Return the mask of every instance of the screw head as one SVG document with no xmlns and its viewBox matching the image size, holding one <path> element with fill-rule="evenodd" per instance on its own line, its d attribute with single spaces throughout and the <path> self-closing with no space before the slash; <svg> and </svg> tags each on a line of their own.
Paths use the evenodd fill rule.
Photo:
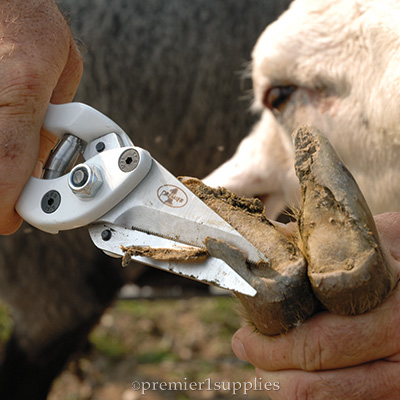
<svg viewBox="0 0 400 400">
<path fill-rule="evenodd" d="M 132 149 L 125 150 L 121 155 L 119 159 L 119 168 L 124 172 L 130 172 L 134 170 L 138 166 L 140 159 L 139 152 L 138 154 L 137 150 L 130 148 Z"/>
<path fill-rule="evenodd" d="M 50 214 L 56 211 L 60 205 L 61 201 L 61 196 L 59 192 L 55 190 L 51 190 L 44 194 L 42 198 L 41 203 L 41 207 L 43 211 L 47 214 Z"/>
<path fill-rule="evenodd" d="M 107 241 L 111 239 L 112 235 L 112 234 L 111 230 L 107 229 L 106 229 L 102 231 L 101 236 L 101 237 L 103 241 Z"/>
<path fill-rule="evenodd" d="M 99 153 L 103 151 L 104 151 L 106 146 L 104 142 L 98 142 L 95 147 L 96 147 L 96 151 Z"/>
</svg>

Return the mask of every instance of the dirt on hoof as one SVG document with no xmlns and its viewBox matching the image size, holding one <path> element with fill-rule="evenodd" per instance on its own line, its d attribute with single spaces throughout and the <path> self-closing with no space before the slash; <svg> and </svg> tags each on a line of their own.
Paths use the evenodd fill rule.
<svg viewBox="0 0 400 400">
<path fill-rule="evenodd" d="M 302 202 L 298 220 L 298 227 L 308 265 L 308 275 L 315 294 L 322 304 L 333 313 L 349 315 L 364 313 L 379 305 L 393 289 L 396 281 L 394 272 L 389 266 L 380 245 L 374 221 L 365 199 L 353 177 L 341 161 L 333 148 L 325 137 L 316 128 L 305 126 L 294 132 L 293 137 L 295 152 L 295 170 L 301 185 Z"/>
<path fill-rule="evenodd" d="M 259 200 L 242 198 L 223 188 L 214 189 L 207 186 L 196 178 L 179 178 L 189 189 L 266 256 L 269 260 L 269 264 L 262 261 L 255 265 L 248 263 L 244 254 L 238 249 L 223 241 L 213 238 L 207 238 L 205 244 L 210 255 L 224 260 L 245 278 L 257 291 L 256 297 L 235 293 L 243 305 L 249 319 L 262 334 L 269 335 L 275 335 L 286 331 L 305 320 L 315 312 L 316 301 L 309 283 L 306 270 L 306 262 L 301 252 L 294 243 L 281 234 L 269 220 L 264 216 L 264 206 Z"/>
<path fill-rule="evenodd" d="M 122 259 L 122 266 L 125 267 L 130 263 L 132 256 L 142 256 L 151 258 L 155 260 L 166 261 L 174 261 L 190 263 L 191 262 L 203 262 L 207 258 L 208 254 L 207 250 L 204 248 L 177 248 L 173 249 L 169 248 L 158 248 L 146 246 L 128 246 L 130 247 L 121 246 L 121 250 L 125 253 Z"/>
</svg>

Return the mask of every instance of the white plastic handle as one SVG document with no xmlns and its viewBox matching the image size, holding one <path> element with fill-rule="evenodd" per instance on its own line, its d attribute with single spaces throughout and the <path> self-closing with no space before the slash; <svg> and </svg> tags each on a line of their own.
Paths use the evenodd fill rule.
<svg viewBox="0 0 400 400">
<path fill-rule="evenodd" d="M 61 230 L 67 230 L 72 229 L 90 224 L 113 208 L 133 190 L 144 178 L 148 173 L 152 164 L 152 158 L 148 152 L 142 149 L 135 147 L 140 159 L 139 163 L 135 170 L 127 173 L 122 171 L 118 165 L 121 155 L 130 148 L 113 149 L 100 154 L 87 161 L 85 164 L 102 172 L 102 186 L 96 195 L 89 199 L 81 198 L 73 193 L 68 184 L 68 174 L 55 179 L 44 179 L 30 178 L 19 199 L 16 208 L 19 215 L 26 221 L 39 229 L 49 233 L 57 233 Z"/>
<path fill-rule="evenodd" d="M 59 137 L 66 133 L 72 134 L 88 143 L 111 133 L 118 134 L 120 147 L 104 151 L 85 161 L 86 165 L 99 171 L 102 183 L 100 189 L 89 199 L 82 198 L 73 193 L 68 183 L 69 173 L 54 179 L 40 179 L 31 177 L 22 192 L 16 206 L 16 210 L 23 219 L 32 225 L 44 231 L 57 234 L 59 230 L 67 230 L 86 225 L 96 220 L 115 206 L 135 188 L 148 173 L 152 164 L 152 158 L 147 151 L 133 146 L 129 137 L 119 126 L 106 116 L 91 107 L 81 103 L 70 103 L 61 105 L 54 105 L 50 104 L 44 122 L 44 128 Z M 137 154 L 136 167 L 128 172 L 120 166 L 122 154 L 131 149 Z"/>
<path fill-rule="evenodd" d="M 50 132 L 59 137 L 66 133 L 70 133 L 86 142 L 92 141 L 108 133 L 113 132 L 118 134 L 124 146 L 131 146 L 132 143 L 127 134 L 114 121 L 95 109 L 83 103 L 74 102 L 60 105 L 49 104 L 48 110 L 44 120 L 43 127 Z"/>
</svg>

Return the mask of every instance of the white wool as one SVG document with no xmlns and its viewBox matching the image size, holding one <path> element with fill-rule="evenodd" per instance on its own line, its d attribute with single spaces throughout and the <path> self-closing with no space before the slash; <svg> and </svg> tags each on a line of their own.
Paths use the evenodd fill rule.
<svg viewBox="0 0 400 400">
<path fill-rule="evenodd" d="M 296 203 L 298 186 L 294 173 L 290 136 L 293 130 L 303 124 L 313 124 L 326 135 L 358 182 L 374 214 L 389 211 L 400 211 L 400 2 L 387 0 L 296 0 L 286 12 L 263 32 L 256 44 L 253 53 L 252 72 L 255 96 L 254 109 L 262 113 L 260 122 L 240 146 L 232 159 L 206 179 L 207 184 L 225 186 L 248 196 L 268 194 L 273 204 L 266 202 L 267 213 L 274 217 L 286 205 Z M 282 113 L 272 112 L 263 105 L 263 98 L 269 88 L 284 85 L 294 85 L 298 88 L 293 95 Z"/>
</svg>

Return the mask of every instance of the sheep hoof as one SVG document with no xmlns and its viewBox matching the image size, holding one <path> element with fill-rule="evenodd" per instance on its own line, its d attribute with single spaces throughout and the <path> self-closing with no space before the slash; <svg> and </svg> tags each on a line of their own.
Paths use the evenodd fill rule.
<svg viewBox="0 0 400 400">
<path fill-rule="evenodd" d="M 267 256 L 269 263 L 261 262 L 255 265 L 249 264 L 244 256 L 239 250 L 225 242 L 212 238 L 206 238 L 205 245 L 210 255 L 222 259 L 249 281 L 257 291 L 256 297 L 252 297 L 236 293 L 244 308 L 248 318 L 260 332 L 266 335 L 275 335 L 286 331 L 299 324 L 314 313 L 317 303 L 313 294 L 307 275 L 306 262 L 301 252 L 294 243 L 278 231 L 275 227 L 264 215 L 264 208 L 260 200 L 242 198 L 223 188 L 215 189 L 208 187 L 199 180 L 194 178 L 181 178 L 183 183 L 212 209 L 223 218 L 251 243 Z"/>
<path fill-rule="evenodd" d="M 352 315 L 364 313 L 379 305 L 395 287 L 396 275 L 387 262 L 380 246 L 374 220 L 364 198 L 353 177 L 340 160 L 329 142 L 315 128 L 304 126 L 293 134 L 295 153 L 295 169 L 300 182 L 302 198 L 298 221 L 298 235 L 296 243 L 279 232 L 272 223 L 266 219 L 262 203 L 255 199 L 244 199 L 222 188 L 214 189 L 193 178 L 183 178 L 182 182 L 210 207 L 271 260 L 269 264 L 249 265 L 245 257 L 239 250 L 220 240 L 208 238 L 205 245 L 209 254 L 222 259 L 249 281 L 257 291 L 257 296 L 251 297 L 236 293 L 246 312 L 248 318 L 260 332 L 266 335 L 273 335 L 285 332 L 305 320 L 322 306 L 331 312 L 343 315 Z"/>
<path fill-rule="evenodd" d="M 302 200 L 298 226 L 303 248 L 308 264 L 308 274 L 314 293 L 321 303 L 331 312 L 344 315 L 360 314 L 368 311 L 380 304 L 395 286 L 395 274 L 386 261 L 384 253 L 381 248 L 373 217 L 361 192 L 353 177 L 341 161 L 333 148 L 325 137 L 316 128 L 305 126 L 293 133 L 295 152 L 295 167 L 301 188 Z"/>
</svg>

